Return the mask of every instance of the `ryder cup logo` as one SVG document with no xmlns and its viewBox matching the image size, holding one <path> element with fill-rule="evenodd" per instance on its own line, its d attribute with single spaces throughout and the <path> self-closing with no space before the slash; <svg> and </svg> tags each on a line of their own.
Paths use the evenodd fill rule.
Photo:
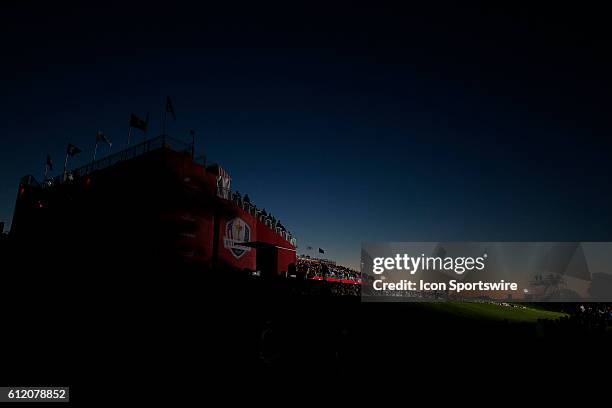
<svg viewBox="0 0 612 408">
<path fill-rule="evenodd" d="M 250 242 L 250 238 L 251 231 L 249 226 L 245 221 L 238 217 L 237 217 L 226 223 L 224 242 L 225 248 L 229 249 L 236 258 L 239 258 L 247 252 L 251 250 L 251 248 L 240 244 Z"/>
</svg>

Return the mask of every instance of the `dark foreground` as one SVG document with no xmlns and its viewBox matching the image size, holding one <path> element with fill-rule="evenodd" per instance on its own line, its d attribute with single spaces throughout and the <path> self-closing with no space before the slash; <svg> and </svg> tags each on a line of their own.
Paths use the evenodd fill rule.
<svg viewBox="0 0 612 408">
<path fill-rule="evenodd" d="M 2 382 L 14 384 L 68 384 L 74 388 L 73 398 L 84 397 L 100 381 L 149 387 L 161 383 L 196 383 L 212 373 L 246 377 L 261 373 L 350 373 L 354 375 L 372 369 L 391 367 L 407 370 L 452 367 L 470 370 L 503 371 L 511 368 L 525 370 L 589 361 L 603 364 L 610 342 L 610 330 L 604 325 L 573 318 L 525 323 L 464 317 L 422 304 L 398 303 L 363 303 L 355 296 L 331 296 L 329 287 L 319 282 L 305 285 L 294 281 L 207 277 L 175 273 L 134 277 L 72 275 L 69 280 L 58 271 L 43 274 L 21 271 L 4 279 L 2 308 L 4 316 Z"/>
</svg>

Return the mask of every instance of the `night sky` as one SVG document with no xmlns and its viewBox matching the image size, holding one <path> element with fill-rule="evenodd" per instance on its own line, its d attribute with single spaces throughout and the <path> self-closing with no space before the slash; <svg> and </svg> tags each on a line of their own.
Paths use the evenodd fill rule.
<svg viewBox="0 0 612 408">
<path fill-rule="evenodd" d="M 286 3 L 282 5 L 213 7 L 203 1 L 193 5 L 143 3 L 130 6 L 109 2 L 90 7 L 39 6 L 20 1 L 18 6 L 2 6 L 0 31 L 2 46 L 0 109 L 0 221 L 10 222 L 19 178 L 27 173 L 42 178 L 46 154 L 51 153 L 59 174 L 68 141 L 85 151 L 70 163 L 75 166 L 90 160 L 96 131 L 100 129 L 114 142 L 114 152 L 125 145 L 129 113 L 153 115 L 150 136 L 158 135 L 166 94 L 173 98 L 178 120 L 168 124 L 169 135 L 186 138 L 190 127 L 198 132 L 197 150 L 230 171 L 237 189 L 274 214 L 297 236 L 300 252 L 307 246 L 324 248 L 330 258 L 357 267 L 361 241 L 527 240 L 574 241 L 612 240 L 612 149 L 610 30 L 605 10 L 566 7 L 553 3 L 534 9 L 513 2 L 488 8 L 428 2 L 428 7 L 407 7 Z"/>
</svg>

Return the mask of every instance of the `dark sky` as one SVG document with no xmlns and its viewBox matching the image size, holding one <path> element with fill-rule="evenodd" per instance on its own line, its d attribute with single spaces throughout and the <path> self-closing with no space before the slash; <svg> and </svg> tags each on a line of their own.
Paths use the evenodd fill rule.
<svg viewBox="0 0 612 408">
<path fill-rule="evenodd" d="M 2 47 L 0 107 L 0 220 L 10 221 L 19 177 L 29 173 L 42 178 L 45 155 L 51 153 L 60 172 L 66 145 L 70 141 L 84 150 L 74 165 L 90 159 L 96 131 L 101 128 L 119 149 L 126 142 L 128 114 L 152 112 L 152 135 L 158 134 L 165 95 L 172 95 L 179 120 L 169 125 L 169 134 L 184 137 L 190 127 L 198 130 L 198 149 L 232 173 L 235 187 L 272 212 L 297 235 L 299 245 L 326 248 L 330 257 L 357 266 L 361 241 L 520 240 L 612 240 L 612 196 L 609 185 L 612 166 L 609 25 L 604 10 L 544 4 L 535 9 L 515 2 L 489 7 L 430 2 L 428 6 L 359 5 L 320 3 L 249 6 L 233 3 L 225 8 L 199 2 L 194 5 L 144 3 L 137 5 L 107 2 L 93 6 L 43 6 L 20 1 L 18 6 L 2 6 L 0 31 Z"/>
</svg>

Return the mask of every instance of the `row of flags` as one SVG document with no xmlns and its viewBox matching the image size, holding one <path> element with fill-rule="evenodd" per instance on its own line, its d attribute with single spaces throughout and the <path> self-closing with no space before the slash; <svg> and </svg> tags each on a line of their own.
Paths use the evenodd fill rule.
<svg viewBox="0 0 612 408">
<path fill-rule="evenodd" d="M 321 248 L 318 248 L 318 253 L 324 254 L 325 252 L 325 250 Z M 310 251 L 314 249 L 310 246 L 306 246 L 308 247 L 306 248 L 309 252 Z"/>
<path fill-rule="evenodd" d="M 66 154 L 66 162 L 68 158 L 68 157 L 72 157 L 82 152 L 83 151 L 76 146 L 70 143 L 67 147 Z M 49 171 L 53 171 L 53 165 L 54 163 L 49 153 L 47 155 L 45 167 L 45 180 L 47 177 L 47 175 Z"/>
<path fill-rule="evenodd" d="M 145 120 L 131 112 L 129 123 L 129 127 L 127 144 L 130 145 L 131 133 L 132 129 L 137 129 L 146 134 L 149 129 L 149 122 L 150 116 L 147 112 Z M 99 131 L 96 133 L 95 146 L 93 156 L 93 161 L 95 161 L 99 144 L 104 142 L 111 150 L 113 144 L 111 140 L 107 138 L 103 131 Z M 163 126 L 163 134 L 165 134 L 165 124 L 167 114 L 170 114 L 175 121 L 176 119 L 176 113 L 171 99 L 168 95 L 166 101 L 162 126 Z M 82 150 L 70 142 L 67 147 L 64 169 L 65 174 L 68 159 L 82 153 Z M 49 171 L 53 171 L 53 161 L 49 153 L 47 155 L 45 169 L 45 179 L 46 179 Z M 190 130 L 190 134 L 193 138 L 195 134 L 194 130 Z"/>
</svg>

